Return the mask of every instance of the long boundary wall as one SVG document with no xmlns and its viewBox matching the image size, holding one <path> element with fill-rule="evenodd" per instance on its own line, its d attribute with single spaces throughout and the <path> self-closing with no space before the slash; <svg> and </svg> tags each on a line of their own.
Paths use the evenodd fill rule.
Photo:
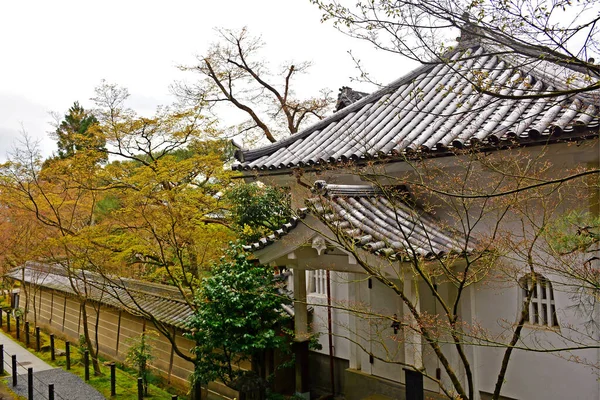
<svg viewBox="0 0 600 400">
<path fill-rule="evenodd" d="M 28 320 L 45 329 L 74 343 L 78 343 L 80 336 L 83 332 L 80 304 L 76 298 L 62 292 L 41 287 L 32 287 L 28 285 L 27 294 L 29 298 L 28 307 Z M 153 324 L 145 319 L 128 313 L 119 309 L 95 303 L 87 306 L 88 328 L 93 340 L 95 334 L 97 314 L 99 319 L 98 328 L 98 345 L 101 355 L 112 360 L 123 362 L 127 354 L 130 339 L 138 337 L 145 330 L 156 330 Z M 183 359 L 174 352 L 172 344 L 160 333 L 154 344 L 154 358 L 152 365 L 157 373 L 166 379 L 168 383 L 184 389 L 190 388 L 188 378 L 193 371 L 193 364 Z M 238 393 L 218 383 L 210 383 L 209 390 L 225 398 L 238 398 Z M 194 343 L 182 336 L 182 332 L 173 328 L 176 334 L 176 341 L 180 349 L 187 351 L 193 347 Z M 24 308 L 26 300 L 24 295 L 20 300 L 20 306 Z M 99 315 L 95 308 L 99 306 L 100 310 Z"/>
</svg>

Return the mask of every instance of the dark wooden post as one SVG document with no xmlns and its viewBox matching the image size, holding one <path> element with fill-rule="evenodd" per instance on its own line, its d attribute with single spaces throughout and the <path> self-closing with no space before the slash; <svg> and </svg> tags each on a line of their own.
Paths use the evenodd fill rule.
<svg viewBox="0 0 600 400">
<path fill-rule="evenodd" d="M 178 400 L 178 396 L 176 395 L 172 395 L 172 396 L 171 400 Z"/>
<path fill-rule="evenodd" d="M 138 400 L 143 400 L 143 380 L 140 376 L 137 381 L 138 393 Z"/>
<path fill-rule="evenodd" d="M 55 361 L 55 339 L 54 334 L 50 334 L 50 341 L 51 359 L 53 361 Z"/>
<path fill-rule="evenodd" d="M 406 396 L 406 400 L 424 400 L 423 376 L 420 372 L 410 369 L 405 368 Z"/>
<path fill-rule="evenodd" d="M 36 333 L 36 351 L 39 352 L 41 351 L 41 344 L 40 331 L 40 327 L 38 326 L 37 325 L 35 329 Z"/>
<path fill-rule="evenodd" d="M 3 344 L 0 344 L 0 375 L 4 375 L 4 348 Z"/>
<path fill-rule="evenodd" d="M 116 396 L 116 366 L 115 362 L 112 362 L 110 365 L 111 381 L 111 396 Z"/>
<path fill-rule="evenodd" d="M 18 316 L 15 317 L 16 327 L 16 339 L 19 340 L 20 340 L 20 317 Z"/>
<path fill-rule="evenodd" d="M 0 328 L 4 327 L 3 326 L 2 310 L 0 308 Z"/>
<path fill-rule="evenodd" d="M 55 399 L 54 394 L 54 384 L 49 384 L 48 387 L 48 400 L 53 400 Z"/>
<path fill-rule="evenodd" d="M 201 382 L 199 381 L 197 381 L 194 385 L 193 391 L 194 389 L 193 398 L 195 400 L 201 400 L 202 398 L 202 389 Z"/>
<path fill-rule="evenodd" d="M 89 381 L 90 377 L 89 376 L 89 360 L 90 362 L 89 356 L 89 352 L 90 351 L 86 350 L 84 352 L 84 361 L 85 377 L 85 381 Z"/>
<path fill-rule="evenodd" d="M 65 346 L 66 364 L 66 369 L 69 370 L 70 370 L 71 366 L 70 351 L 70 343 L 69 341 L 65 341 Z"/>
<path fill-rule="evenodd" d="M 9 310 L 6 311 L 7 319 L 7 331 L 10 332 L 11 330 L 10 321 L 10 317 L 11 315 Z"/>
<path fill-rule="evenodd" d="M 17 376 L 18 378 L 17 369 L 17 357 L 16 355 L 12 355 L 12 377 L 13 387 L 16 386 L 17 386 Z"/>
<path fill-rule="evenodd" d="M 29 321 L 26 321 L 25 324 L 25 332 L 26 346 L 29 347 L 30 345 L 30 328 Z"/>
<path fill-rule="evenodd" d="M 296 361 L 295 365 L 296 369 L 296 391 L 300 393 L 306 393 L 310 391 L 309 386 L 309 344 L 308 340 L 295 342 L 291 345 L 295 355 Z"/>
<path fill-rule="evenodd" d="M 28 368 L 28 400 L 33 400 L 34 396 L 33 387 L 33 368 L 29 367 L 31 368 Z"/>
</svg>

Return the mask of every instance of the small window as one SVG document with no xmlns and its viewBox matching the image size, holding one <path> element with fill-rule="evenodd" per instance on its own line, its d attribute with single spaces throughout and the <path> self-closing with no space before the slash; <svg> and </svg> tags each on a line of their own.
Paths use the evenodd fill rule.
<svg viewBox="0 0 600 400">
<path fill-rule="evenodd" d="M 558 323 L 552 286 L 549 280 L 539 274 L 529 274 L 520 279 L 521 293 L 521 303 L 523 308 L 527 306 L 527 317 L 526 322 L 533 325 L 557 327 Z M 528 306 L 527 304 L 528 298 L 531 293 L 531 299 Z"/>
<path fill-rule="evenodd" d="M 11 308 L 16 309 L 20 308 L 19 307 L 19 304 L 20 296 L 19 292 L 13 292 L 11 298 Z"/>
<path fill-rule="evenodd" d="M 320 295 L 324 296 L 327 295 L 327 276 L 325 270 L 309 270 L 308 289 L 308 293 L 314 295 Z"/>
</svg>

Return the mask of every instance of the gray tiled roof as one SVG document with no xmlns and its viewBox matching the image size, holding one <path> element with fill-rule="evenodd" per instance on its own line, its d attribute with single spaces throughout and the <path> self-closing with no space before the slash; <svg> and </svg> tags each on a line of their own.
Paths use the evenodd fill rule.
<svg viewBox="0 0 600 400">
<path fill-rule="evenodd" d="M 597 136 L 600 123 L 600 91 L 596 90 L 569 95 L 542 97 L 548 94 L 590 86 L 598 81 L 598 77 L 594 77 L 545 60 L 543 55 L 508 54 L 498 44 L 489 44 L 456 51 L 450 62 L 425 65 L 386 87 L 348 106 L 299 133 L 273 144 L 253 150 L 237 151 L 233 170 L 283 170 L 296 167 L 321 166 L 350 160 L 381 159 L 448 154 L 452 148 L 467 148 L 476 144 L 484 148 L 501 148 L 511 143 L 532 144 Z M 471 82 L 476 82 L 498 95 L 482 94 L 476 90 Z"/>
<path fill-rule="evenodd" d="M 106 305 L 118 308 L 137 316 L 146 317 L 149 313 L 158 321 L 178 328 L 185 329 L 187 319 L 192 315 L 193 311 L 177 288 L 130 279 L 118 278 L 110 279 L 91 272 L 81 272 L 70 277 L 66 270 L 60 266 L 31 262 L 27 262 L 25 266 L 13 269 L 4 275 L 12 279 L 37 285 L 72 295 L 79 293 L 86 293 L 88 298 Z"/>
<path fill-rule="evenodd" d="M 287 222 L 282 225 L 272 234 L 268 236 L 260 238 L 257 242 L 252 243 L 243 246 L 244 250 L 249 251 L 254 251 L 259 250 L 269 245 L 293 231 L 293 229 L 297 227 L 299 222 L 305 217 L 308 210 L 307 208 L 302 208 L 297 211 L 298 216 L 293 217 Z"/>
<path fill-rule="evenodd" d="M 450 254 L 463 254 L 472 252 L 474 243 L 467 243 L 459 233 L 443 227 L 441 223 L 422 211 L 410 206 L 401 196 L 392 196 L 388 193 L 383 193 L 381 189 L 367 185 L 330 185 L 323 181 L 316 181 L 314 190 L 317 196 L 307 200 L 308 208 L 301 209 L 296 217 L 283 229 L 246 247 L 247 250 L 255 251 L 263 248 L 289 233 L 309 212 L 314 214 L 330 228 L 342 241 L 349 242 L 370 252 L 393 259 L 412 259 L 416 257 L 430 259 L 441 257 Z"/>
</svg>

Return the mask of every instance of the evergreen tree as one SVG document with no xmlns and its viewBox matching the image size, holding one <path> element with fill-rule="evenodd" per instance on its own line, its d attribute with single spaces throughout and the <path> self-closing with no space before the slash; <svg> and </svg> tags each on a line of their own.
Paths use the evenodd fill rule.
<svg viewBox="0 0 600 400">
<path fill-rule="evenodd" d="M 205 383 L 210 381 L 219 380 L 229 387 L 240 392 L 241 398 L 264 399 L 277 366 L 268 367 L 268 360 L 273 351 L 290 352 L 291 338 L 280 331 L 290 319 L 282 309 L 282 304 L 291 303 L 288 298 L 279 294 L 273 270 L 268 266 L 258 264 L 248 259 L 249 255 L 243 251 L 240 245 L 233 245 L 222 260 L 213 266 L 211 277 L 203 279 L 202 292 L 197 298 L 198 306 L 189 324 L 190 332 L 187 336 L 197 344 L 192 350 L 196 357 L 193 381 Z M 241 367 L 249 361 L 252 370 L 246 370 Z"/>
<path fill-rule="evenodd" d="M 57 141 L 58 151 L 57 158 L 63 159 L 71 157 L 78 151 L 86 150 L 90 150 L 98 152 L 102 154 L 101 161 L 106 161 L 105 149 L 106 141 L 99 128 L 98 121 L 95 116 L 75 102 L 65 115 L 63 120 L 58 125 L 54 135 Z"/>
</svg>

